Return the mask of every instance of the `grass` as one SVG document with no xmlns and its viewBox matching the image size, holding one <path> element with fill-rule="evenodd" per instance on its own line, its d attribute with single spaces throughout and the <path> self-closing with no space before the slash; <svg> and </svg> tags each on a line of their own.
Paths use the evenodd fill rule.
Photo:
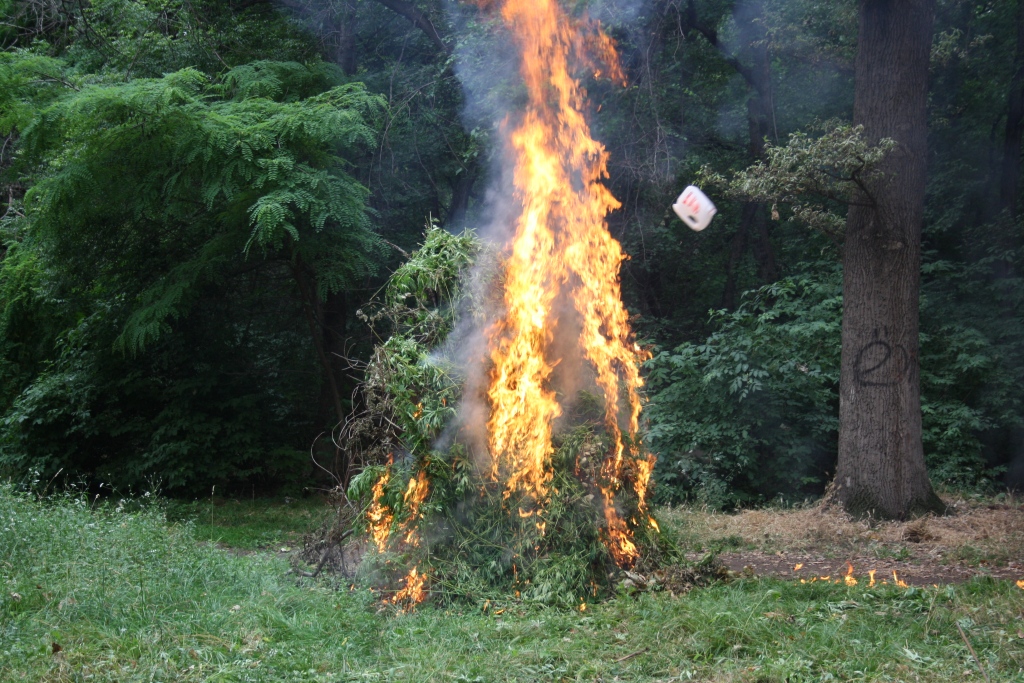
<svg viewBox="0 0 1024 683">
<path fill-rule="evenodd" d="M 243 499 L 211 498 L 189 502 L 174 500 L 164 502 L 167 521 L 178 524 L 190 522 L 193 537 L 241 550 L 277 549 L 301 545 L 303 536 L 318 528 L 332 513 L 322 497 L 312 496 L 307 498 Z"/>
<path fill-rule="evenodd" d="M 8 681 L 740 681 L 755 683 L 813 681 L 923 681 L 984 680 L 956 627 L 959 622 L 993 681 L 1024 681 L 1024 592 L 1012 583 L 985 579 L 960 586 L 923 590 L 743 579 L 677 596 L 659 593 L 620 597 L 579 611 L 512 603 L 450 612 L 426 606 L 411 615 L 380 607 L 369 592 L 294 578 L 285 560 L 268 552 L 239 556 L 199 540 L 194 525 L 168 523 L 159 508 L 92 510 L 86 500 L 70 497 L 41 502 L 0 485 L 0 681 Z M 268 531 L 255 512 L 237 518 Z"/>
</svg>

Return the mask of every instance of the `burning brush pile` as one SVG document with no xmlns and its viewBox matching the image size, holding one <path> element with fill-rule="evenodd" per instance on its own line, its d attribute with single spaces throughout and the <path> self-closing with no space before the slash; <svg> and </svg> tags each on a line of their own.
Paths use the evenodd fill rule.
<svg viewBox="0 0 1024 683">
<path fill-rule="evenodd" d="M 606 176 L 607 152 L 591 135 L 584 114 L 586 95 L 575 73 L 624 82 L 612 41 L 594 23 L 568 17 L 554 0 L 503 0 L 495 9 L 518 49 L 526 102 L 521 113 L 503 126 L 515 205 L 507 239 L 484 243 L 467 234 L 455 236 L 430 226 L 423 245 L 391 279 L 379 303 L 363 315 L 383 340 L 365 371 L 361 413 L 344 426 L 338 444 L 362 470 L 349 485 L 348 498 L 365 506 L 360 522 L 371 546 L 359 570 L 390 602 L 407 605 L 430 593 L 440 600 L 502 596 L 578 605 L 615 587 L 624 570 L 641 571 L 668 548 L 646 503 L 655 459 L 641 448 L 640 425 L 643 351 L 634 342 L 620 294 L 619 269 L 625 254 L 607 230 L 606 215 L 620 206 L 602 182 Z"/>
</svg>

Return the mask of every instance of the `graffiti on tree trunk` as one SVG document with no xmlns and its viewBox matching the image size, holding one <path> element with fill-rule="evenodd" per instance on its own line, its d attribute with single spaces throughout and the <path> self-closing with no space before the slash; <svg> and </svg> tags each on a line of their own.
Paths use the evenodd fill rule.
<svg viewBox="0 0 1024 683">
<path fill-rule="evenodd" d="M 883 328 L 881 336 L 878 329 L 874 329 L 874 339 L 861 347 L 857 354 L 854 365 L 855 379 L 860 386 L 892 386 L 900 383 L 907 378 L 910 367 L 910 355 L 905 346 L 888 341 L 888 330 Z"/>
</svg>

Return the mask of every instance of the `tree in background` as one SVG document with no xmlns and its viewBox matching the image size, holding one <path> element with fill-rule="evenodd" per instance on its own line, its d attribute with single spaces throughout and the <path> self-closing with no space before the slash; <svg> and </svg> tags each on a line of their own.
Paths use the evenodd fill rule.
<svg viewBox="0 0 1024 683">
<path fill-rule="evenodd" d="M 471 2 L 455 11 L 439 0 L 0 0 L 5 87 L 0 87 L 0 468 L 56 471 L 64 463 L 85 477 L 117 476 L 120 485 L 172 471 L 179 491 L 308 481 L 310 443 L 367 402 L 352 392 L 377 340 L 358 315 L 398 261 L 420 243 L 426 218 L 453 232 L 486 224 L 488 175 L 499 165 L 500 147 L 492 143 L 503 100 L 518 96 L 493 48 L 494 31 Z M 580 73 L 593 107 L 588 115 L 611 154 L 609 186 L 623 203 L 609 225 L 632 258 L 622 265 L 623 291 L 641 337 L 669 349 L 651 363 L 651 439 L 660 454 L 658 477 L 663 497 L 704 499 L 722 505 L 819 494 L 835 472 L 838 443 L 839 268 L 851 189 L 869 168 L 848 153 L 873 155 L 887 146 L 868 144 L 848 125 L 853 108 L 858 6 L 853 0 L 654 0 L 643 4 L 617 1 L 586 4 L 616 37 L 629 88 L 613 87 Z M 921 393 L 924 454 L 933 482 L 992 487 L 1016 452 L 1024 481 L 1024 285 L 1020 226 L 1008 201 L 1019 197 L 1020 3 L 936 0 L 929 94 L 929 169 L 922 248 Z M 164 164 L 171 151 L 193 148 L 194 132 L 224 130 L 261 150 L 252 162 L 268 165 L 258 123 L 241 121 L 262 106 L 300 111 L 334 87 L 360 84 L 387 103 L 371 125 L 380 133 L 362 144 L 307 136 L 306 144 L 283 143 L 278 152 L 293 161 L 253 169 L 249 159 L 220 153 Z M 292 205 L 298 240 L 252 242 L 249 206 L 268 188 L 248 187 L 208 203 L 201 163 L 213 177 L 220 160 L 266 175 L 278 188 L 310 175 L 305 167 L 363 187 L 360 230 L 345 230 L 346 220 L 328 219 L 320 230 L 309 220 L 317 212 Z M 780 193 L 714 193 L 719 212 L 714 229 L 693 233 L 667 207 L 707 167 L 721 174 L 803 158 L 811 175 L 827 169 L 843 188 L 803 205 Z M 101 90 L 135 116 L 117 124 L 114 108 L 98 116 Z M 28 134 L 28 122 L 50 115 L 61 135 Z M 326 467 L 340 451 L 326 438 L 317 439 L 314 456 Z M 199 75 L 206 83 L 188 95 L 188 79 Z M 486 82 L 464 88 L 467 72 Z M 159 90 L 172 98 L 162 104 L 148 96 Z"/>
<path fill-rule="evenodd" d="M 933 0 L 861 0 L 853 123 L 863 126 L 869 144 L 888 138 L 897 146 L 877 165 L 881 175 L 860 183 L 848 213 L 843 254 L 843 311 L 839 420 L 839 456 L 834 487 L 835 498 L 851 513 L 901 519 L 910 515 L 945 508 L 931 488 L 922 448 L 919 355 L 920 252 L 926 183 L 928 123 L 928 73 L 933 21 Z"/>
<path fill-rule="evenodd" d="M 26 306 L 59 298 L 65 324 L 53 342 L 57 349 L 12 401 L 3 428 L 2 463 L 55 470 L 63 465 L 100 476 L 154 473 L 173 487 L 260 467 L 262 433 L 284 406 L 268 379 L 285 368 L 272 366 L 295 343 L 288 303 L 302 310 L 309 332 L 304 345 L 316 351 L 333 424 L 345 418 L 339 378 L 329 356 L 333 320 L 325 311 L 336 296 L 374 271 L 380 248 L 366 209 L 367 190 L 349 173 L 346 160 L 373 145 L 382 102 L 359 84 L 331 85 L 331 68 L 278 62 L 255 62 L 234 68 L 215 80 L 189 68 L 156 78 L 115 82 L 78 76 L 60 60 L 1 54 L 0 71 L 11 125 L 19 131 L 20 154 L 14 170 L 32 179 L 22 211 L 6 236 L 26 265 L 41 263 L 39 288 Z M 263 416 L 264 426 L 240 428 L 246 421 L 226 407 L 252 392 L 235 387 L 225 395 L 227 367 L 235 365 L 268 394 L 259 408 L 244 400 L 236 409 Z M 273 314 L 286 329 L 270 332 L 257 311 L 278 298 Z M 17 260 L 8 261 L 0 278 L 0 286 L 10 293 Z M 227 451 L 203 465 L 202 450 Z M 68 432 L 78 432 L 73 444 L 65 445 Z M 9 314 L 15 298 L 2 296 Z M 179 345 L 191 337 L 193 349 Z"/>
</svg>

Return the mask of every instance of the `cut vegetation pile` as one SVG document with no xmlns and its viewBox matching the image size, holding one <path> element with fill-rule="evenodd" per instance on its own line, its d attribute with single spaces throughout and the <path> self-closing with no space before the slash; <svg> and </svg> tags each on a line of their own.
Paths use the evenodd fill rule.
<svg viewBox="0 0 1024 683">
<path fill-rule="evenodd" d="M 471 263 L 495 260 L 471 234 L 453 235 L 430 225 L 422 248 L 394 273 L 380 297 L 362 313 L 380 340 L 364 373 L 357 410 L 335 438 L 351 470 L 362 469 L 347 485 L 345 500 L 357 502 L 362 510 L 347 541 L 364 550 L 357 574 L 387 601 L 408 607 L 429 596 L 443 604 L 512 598 L 580 608 L 595 598 L 613 594 L 629 569 L 645 583 L 646 575 L 669 559 L 683 561 L 670 536 L 661 534 L 640 496 L 650 472 L 627 471 L 616 485 L 614 517 L 609 516 L 605 493 L 610 485 L 605 466 L 615 447 L 604 426 L 606 418 L 602 400 L 582 390 L 556 426 L 544 495 L 509 487 L 473 436 L 481 416 L 456 412 L 466 386 L 472 386 L 474 367 L 464 356 L 467 343 L 455 322 L 486 319 L 482 309 L 493 305 L 498 269 L 481 267 L 475 271 L 480 281 L 465 285 Z M 332 543 L 347 531 L 334 528 L 308 546 L 306 558 L 318 565 L 324 557 L 335 569 L 348 570 L 351 551 Z"/>
</svg>

